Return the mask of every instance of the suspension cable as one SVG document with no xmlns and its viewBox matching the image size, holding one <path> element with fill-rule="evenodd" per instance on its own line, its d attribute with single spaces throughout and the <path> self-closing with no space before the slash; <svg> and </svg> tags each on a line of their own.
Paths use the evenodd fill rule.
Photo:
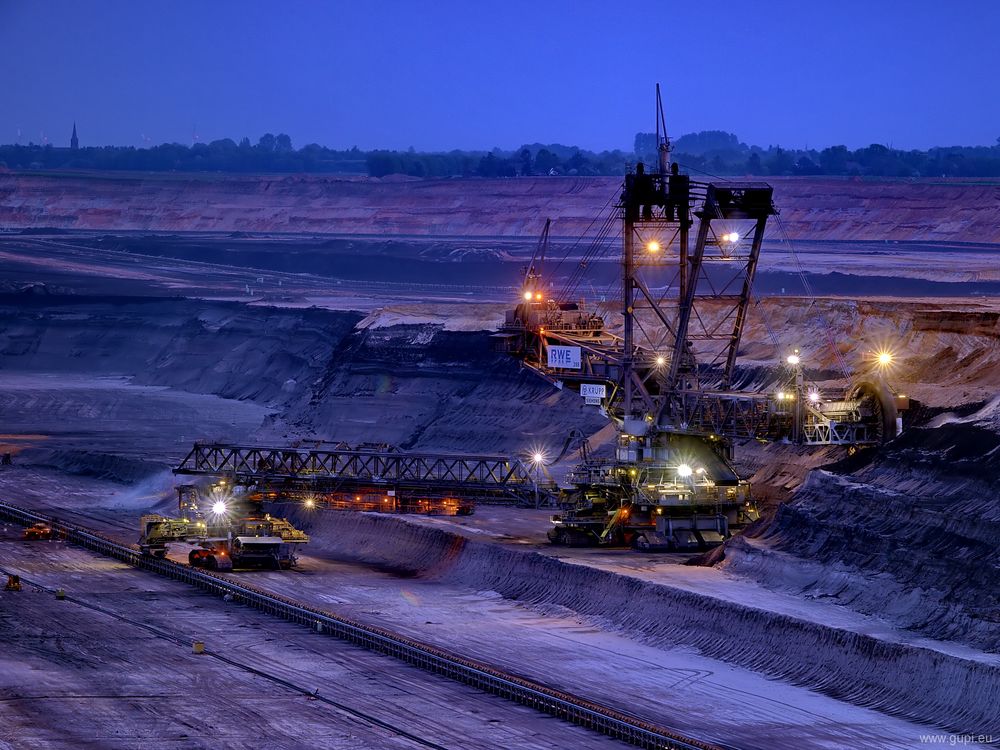
<svg viewBox="0 0 1000 750">
<path fill-rule="evenodd" d="M 816 296 L 807 278 L 805 270 L 779 216 L 775 216 L 775 220 L 781 234 L 782 240 L 786 246 L 795 264 L 800 279 L 810 301 L 809 309 L 814 308 L 816 301 Z M 829 345 L 837 360 L 842 373 L 845 379 L 850 379 L 852 374 L 833 337 L 832 327 L 822 310 L 817 308 L 818 313 Z"/>
</svg>

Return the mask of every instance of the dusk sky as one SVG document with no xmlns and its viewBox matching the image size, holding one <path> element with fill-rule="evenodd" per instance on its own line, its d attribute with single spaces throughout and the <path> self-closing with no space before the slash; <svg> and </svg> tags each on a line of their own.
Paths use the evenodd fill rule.
<svg viewBox="0 0 1000 750">
<path fill-rule="evenodd" d="M 841 143 L 853 148 L 877 142 L 908 149 L 940 145 L 994 145 L 1000 135 L 1000 9 L 999 0 L 819 1 L 759 0 L 736 2 L 492 2 L 437 0 L 433 2 L 311 2 L 0 0 L 0 57 L 5 85 L 0 100 L 0 143 L 40 141 L 42 132 L 55 145 L 67 145 L 74 119 L 83 145 L 190 142 L 195 131 L 201 141 L 286 132 L 297 148 L 312 141 L 333 147 L 445 149 L 512 148 L 527 142 L 558 142 L 592 149 L 631 148 L 635 132 L 653 127 L 653 86 L 659 80 L 664 90 L 667 122 L 672 136 L 705 129 L 729 130 L 750 144 L 821 147 Z"/>
</svg>

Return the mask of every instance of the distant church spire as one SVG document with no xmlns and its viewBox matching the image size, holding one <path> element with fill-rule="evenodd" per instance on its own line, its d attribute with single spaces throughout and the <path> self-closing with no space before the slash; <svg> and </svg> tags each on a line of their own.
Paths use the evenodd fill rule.
<svg viewBox="0 0 1000 750">
<path fill-rule="evenodd" d="M 71 150 L 78 150 L 79 146 L 79 142 L 77 134 L 76 124 L 74 120 L 73 129 L 71 139 Z"/>
</svg>

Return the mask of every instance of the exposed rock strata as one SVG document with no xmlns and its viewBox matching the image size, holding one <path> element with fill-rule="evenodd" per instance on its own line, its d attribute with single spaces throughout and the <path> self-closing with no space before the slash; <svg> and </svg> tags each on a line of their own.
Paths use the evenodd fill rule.
<svg viewBox="0 0 1000 750">
<path fill-rule="evenodd" d="M 616 190 L 617 178 L 438 179 L 399 182 L 314 176 L 269 176 L 90 173 L 59 175 L 0 173 L 0 226 L 169 231 L 223 231 L 507 237 L 537 236 L 546 218 L 553 218 L 555 235 L 580 237 Z M 792 239 L 1000 243 L 1000 185 L 995 181 L 780 178 L 772 178 L 786 231 Z"/>
</svg>

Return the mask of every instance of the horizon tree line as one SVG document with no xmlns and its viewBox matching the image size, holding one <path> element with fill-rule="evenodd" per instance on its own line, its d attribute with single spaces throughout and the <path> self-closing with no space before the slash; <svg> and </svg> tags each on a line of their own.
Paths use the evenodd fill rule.
<svg viewBox="0 0 1000 750">
<path fill-rule="evenodd" d="M 189 145 L 167 143 L 152 147 L 116 146 L 69 148 L 33 144 L 0 146 L 0 170 L 103 170 L 258 173 L 317 173 L 379 176 L 402 175 L 418 178 L 556 176 L 560 175 L 621 176 L 638 161 L 655 164 L 655 134 L 636 133 L 632 151 L 608 150 L 598 152 L 560 144 L 527 143 L 516 149 L 464 150 L 439 151 L 335 149 L 312 143 L 295 150 L 289 135 L 265 133 L 254 145 L 247 136 L 237 142 L 229 138 Z M 852 150 L 840 144 L 822 149 L 790 149 L 775 145 L 765 148 L 743 144 L 735 134 L 715 130 L 684 135 L 674 141 L 672 157 L 684 169 L 696 174 L 727 176 L 816 175 L 869 176 L 906 178 L 925 177 L 1000 177 L 1000 137 L 994 146 L 964 146 L 936 147 L 925 150 L 900 150 L 879 143 Z"/>
</svg>

